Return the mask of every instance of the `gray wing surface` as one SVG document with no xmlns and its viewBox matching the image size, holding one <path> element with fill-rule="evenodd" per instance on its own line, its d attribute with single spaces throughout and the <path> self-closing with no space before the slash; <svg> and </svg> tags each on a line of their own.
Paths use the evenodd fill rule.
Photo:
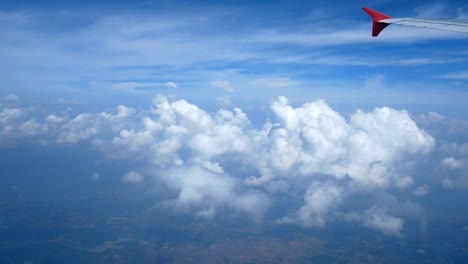
<svg viewBox="0 0 468 264">
<path fill-rule="evenodd" d="M 468 34 L 468 20 L 439 19 L 421 18 L 394 18 L 396 19 L 390 18 L 392 19 L 384 19 L 377 22 L 389 24 L 395 24 L 425 28 L 435 29 L 449 31 L 458 32 Z"/>
<path fill-rule="evenodd" d="M 396 24 L 415 27 L 435 29 L 463 33 L 468 34 L 468 20 L 448 19 L 419 18 L 393 18 L 387 15 L 371 9 L 367 7 L 363 7 L 363 9 L 372 19 L 372 36 L 377 37 L 381 31 L 391 24 Z"/>
</svg>

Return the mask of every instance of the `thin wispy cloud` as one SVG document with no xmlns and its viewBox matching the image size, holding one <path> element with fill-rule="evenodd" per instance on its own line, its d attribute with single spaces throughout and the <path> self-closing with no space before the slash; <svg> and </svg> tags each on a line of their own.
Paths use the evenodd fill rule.
<svg viewBox="0 0 468 264">
<path fill-rule="evenodd" d="M 449 73 L 442 75 L 443 78 L 452 79 L 456 79 L 463 80 L 468 79 L 468 71 L 460 71 L 456 72 Z"/>
<path fill-rule="evenodd" d="M 362 13 L 362 21 L 351 21 L 345 24 L 334 20 L 330 22 L 317 21 L 301 22 L 301 27 L 284 23 L 262 25 L 256 24 L 252 27 L 238 27 L 225 21 L 223 16 L 216 14 L 226 14 L 226 7 L 211 8 L 209 13 L 202 20 L 187 9 L 175 10 L 173 15 L 155 12 L 149 14 L 145 12 L 117 11 L 96 15 L 92 13 L 85 15 L 86 21 L 67 30 L 53 30 L 56 26 L 34 11 L 1 14 L 1 19 L 6 21 L 0 29 L 5 36 L 0 55 L 9 64 L 2 67 L 5 77 L 2 82 L 8 87 L 16 83 L 26 89 L 36 83 L 49 87 L 75 87 L 77 91 L 83 90 L 94 91 L 97 86 L 122 92 L 129 91 L 151 91 L 165 85 L 172 87 L 183 78 L 184 83 L 200 87 L 202 83 L 213 83 L 226 80 L 220 78 L 219 73 L 233 68 L 242 69 L 242 83 L 236 81 L 235 85 L 247 86 L 269 78 L 278 78 L 270 86 L 292 86 L 292 81 L 286 84 L 285 79 L 293 76 L 263 76 L 254 65 L 259 63 L 262 68 L 280 68 L 283 72 L 306 65 L 324 65 L 329 67 L 356 66 L 368 67 L 399 66 L 421 67 L 425 65 L 463 63 L 464 59 L 442 54 L 435 58 L 427 58 L 421 53 L 388 56 L 373 52 L 369 53 L 362 50 L 362 44 L 372 49 L 377 45 L 391 45 L 397 49 L 408 43 L 459 39 L 464 37 L 453 33 L 420 29 L 411 29 L 395 26 L 389 28 L 379 39 L 369 37 L 370 25 L 367 17 Z M 236 9 L 227 13 L 232 19 L 240 20 L 246 15 L 243 9 Z M 65 25 L 74 21 L 74 16 L 69 17 L 58 12 L 52 15 L 55 20 L 63 20 Z M 202 70 L 210 70 L 212 74 L 205 76 L 197 75 Z M 310 78 L 301 76 L 301 80 L 294 78 L 298 82 L 306 82 Z M 26 72 L 28 79 L 21 78 L 18 72 Z M 224 31 L 218 29 L 220 25 L 230 28 Z M 226 91 L 235 90 L 224 85 Z M 40 21 L 41 27 L 33 26 Z"/>
</svg>

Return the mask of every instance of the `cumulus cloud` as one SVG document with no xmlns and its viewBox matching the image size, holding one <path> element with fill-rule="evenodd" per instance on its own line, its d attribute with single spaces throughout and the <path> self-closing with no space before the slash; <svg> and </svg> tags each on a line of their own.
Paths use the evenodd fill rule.
<svg viewBox="0 0 468 264">
<path fill-rule="evenodd" d="M 32 136 L 45 132 L 46 129 L 47 131 L 47 127 L 38 122 L 38 121 L 31 119 L 32 120 L 28 120 L 20 124 L 18 129 L 21 134 L 24 135 L 28 136 Z"/>
<path fill-rule="evenodd" d="M 362 224 L 370 228 L 380 231 L 385 234 L 395 236 L 400 236 L 402 231 L 404 222 L 402 219 L 394 217 L 388 214 L 385 209 L 374 206 L 373 207 L 365 211 L 363 216 L 363 220 Z"/>
<path fill-rule="evenodd" d="M 195 210 L 198 216 L 209 217 L 213 217 L 217 211 L 227 207 L 247 214 L 255 218 L 261 218 L 268 207 L 269 202 L 266 196 L 260 191 L 244 191 L 240 188 L 240 184 L 239 180 L 229 175 L 219 172 L 215 172 L 195 166 L 181 168 L 176 168 L 165 171 L 159 175 L 165 184 L 170 188 L 178 191 L 178 196 L 175 203 L 175 208 L 178 210 L 188 211 Z"/>
<path fill-rule="evenodd" d="M 279 126 L 273 127 L 269 130 L 267 149 L 259 162 L 262 177 L 249 179 L 249 183 L 258 184 L 275 178 L 293 174 L 302 175 L 312 175 L 316 173 L 323 173 L 341 179 L 348 177 L 362 185 L 372 185 L 383 186 L 399 184 L 402 175 L 397 175 L 393 170 L 393 164 L 405 156 L 413 154 L 423 154 L 429 152 L 434 144 L 434 139 L 425 132 L 418 128 L 405 110 L 399 111 L 387 108 L 377 108 L 369 113 L 358 111 L 352 115 L 349 122 L 332 109 L 322 100 L 305 104 L 299 108 L 292 108 L 285 97 L 281 97 L 272 104 L 272 109 L 280 121 Z"/>
<path fill-rule="evenodd" d="M 459 160 L 452 157 L 447 158 L 443 159 L 442 164 L 447 167 L 453 169 L 458 169 L 464 166 L 464 162 L 463 160 Z"/>
<path fill-rule="evenodd" d="M 119 105 L 117 108 L 117 114 L 114 115 L 107 113 L 104 112 L 100 114 L 104 117 L 104 118 L 112 120 L 125 118 L 129 117 L 134 114 L 135 114 L 136 110 L 134 108 L 123 106 L 125 105 Z"/>
<path fill-rule="evenodd" d="M 397 166 L 399 162 L 414 155 L 427 154 L 434 146 L 434 139 L 416 125 L 407 112 L 386 108 L 378 108 L 368 113 L 358 111 L 347 120 L 329 107 L 323 100 L 305 104 L 298 108 L 293 108 L 284 96 L 272 103 L 271 108 L 279 123 L 267 123 L 260 129 L 253 128 L 245 114 L 239 108 L 232 111 L 220 110 L 214 114 L 208 113 L 198 107 L 183 100 L 173 102 L 169 102 L 166 97 L 158 97 L 154 100 L 152 111 L 155 116 L 145 118 L 143 127 L 138 130 L 123 130 L 118 137 L 114 138 L 113 143 L 139 153 L 146 153 L 152 164 L 160 168 L 179 166 L 178 171 L 190 166 L 190 172 L 199 167 L 195 174 L 203 174 L 216 175 L 236 171 L 224 166 L 230 162 L 239 162 L 249 173 L 235 177 L 243 179 L 242 188 L 249 190 L 258 190 L 264 187 L 268 190 L 284 190 L 295 181 L 300 180 L 310 184 L 304 194 L 304 204 L 296 212 L 282 218 L 280 222 L 296 223 L 307 226 L 325 226 L 330 211 L 338 207 L 346 188 L 385 188 L 393 186 L 404 189 L 414 182 L 410 176 L 398 173 Z M 341 181 L 351 179 L 352 187 L 329 183 L 325 184 L 315 181 L 320 174 L 331 179 Z M 211 204 L 208 208 L 202 208 L 201 215 L 215 213 L 217 206 Z M 179 196 L 185 206 L 191 196 Z M 230 200 L 212 194 L 211 200 Z M 180 191 L 188 189 L 183 184 L 176 188 Z M 231 159 L 225 160 L 227 154 Z"/>
<path fill-rule="evenodd" d="M 46 117 L 46 122 L 55 123 L 60 123 L 64 121 L 65 119 L 66 118 L 55 116 L 57 115 L 51 114 Z"/>
<path fill-rule="evenodd" d="M 14 145 L 15 141 L 28 138 L 34 137 L 42 143 L 58 143 L 75 144 L 84 140 L 94 138 L 119 131 L 131 122 L 132 116 L 136 113 L 136 109 L 120 105 L 110 113 L 102 112 L 98 114 L 92 113 L 81 113 L 70 117 L 68 108 L 58 114 L 45 112 L 32 107 L 22 108 L 10 108 L 6 107 L 0 110 L 0 148 L 4 145 Z"/>
<path fill-rule="evenodd" d="M 22 109 L 12 108 L 4 108 L 0 113 L 0 123 L 5 125 L 12 122 L 13 121 L 24 115 L 25 113 Z"/>
<path fill-rule="evenodd" d="M 122 182 L 126 183 L 137 184 L 143 182 L 144 178 L 141 174 L 135 171 L 131 171 L 121 177 Z"/>
<path fill-rule="evenodd" d="M 93 124 L 94 115 L 85 113 L 77 116 L 69 121 L 68 123 L 63 126 L 64 130 L 59 134 L 57 141 L 60 143 L 76 143 L 82 140 L 87 139 L 95 135 L 99 132 L 97 127 Z"/>
<path fill-rule="evenodd" d="M 72 144 L 87 140 L 91 141 L 107 155 L 122 159 L 135 159 L 145 168 L 145 175 L 166 186 L 172 197 L 169 202 L 174 210 L 205 218 L 213 218 L 227 210 L 247 215 L 253 219 L 262 219 L 266 211 L 274 205 L 278 195 L 301 197 L 277 221 L 311 227 L 323 227 L 331 220 L 344 201 L 355 194 L 397 188 L 404 190 L 414 183 L 413 177 L 406 171 L 418 158 L 432 150 L 436 141 L 412 120 L 407 111 L 388 108 L 377 108 L 369 112 L 357 111 L 346 118 L 334 110 L 323 100 L 316 100 L 294 108 L 285 97 L 280 97 L 271 104 L 272 119 L 259 127 L 254 127 L 245 113 L 239 107 L 229 111 L 224 109 L 211 113 L 184 100 L 172 101 L 162 95 L 153 99 L 151 111 L 138 111 L 133 108 L 121 105 L 109 112 L 94 113 L 82 113 L 74 116 L 51 114 L 35 119 L 27 118 L 24 110 L 4 108 L 0 113 L 0 123 L 17 131 L 38 131 L 48 135 L 50 142 Z M 404 220 L 390 216 L 386 210 L 375 207 L 370 209 L 363 214 L 367 220 L 358 220 L 364 225 L 390 235 L 399 235 L 403 228 Z M 145 177 L 136 171 L 130 171 L 120 179 L 127 183 L 141 183 Z M 415 189 L 415 195 L 422 195 L 425 189 Z"/>
<path fill-rule="evenodd" d="M 468 189 L 468 178 L 466 172 L 468 157 L 468 134 L 465 132 L 468 131 L 468 120 L 461 118 L 445 117 L 435 113 L 418 116 L 418 124 L 434 136 L 438 138 L 438 143 L 433 158 L 435 159 L 429 167 L 432 169 L 431 174 L 433 179 L 441 184 L 444 188 L 464 189 Z"/>
<path fill-rule="evenodd" d="M 343 195 L 343 190 L 340 188 L 334 185 L 318 183 L 313 183 L 307 190 L 304 196 L 304 205 L 299 209 L 295 215 L 285 217 L 279 220 L 280 223 L 298 223 L 304 226 L 315 226 L 322 227 L 325 225 L 328 214 L 334 210 L 341 199 Z"/>
<path fill-rule="evenodd" d="M 15 139 L 30 137 L 45 133 L 48 129 L 47 125 L 42 122 L 36 120 L 30 116 L 31 109 L 11 108 L 3 108 L 0 112 L 0 148 L 5 146 L 13 144 Z"/>
</svg>

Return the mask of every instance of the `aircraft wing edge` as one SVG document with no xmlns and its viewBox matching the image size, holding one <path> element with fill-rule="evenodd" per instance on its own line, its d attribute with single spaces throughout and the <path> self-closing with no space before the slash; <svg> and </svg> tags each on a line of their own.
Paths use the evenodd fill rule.
<svg viewBox="0 0 468 264">
<path fill-rule="evenodd" d="M 389 16 L 374 10 L 367 7 L 363 7 L 363 9 L 372 19 L 372 35 L 373 37 L 377 37 L 383 29 L 385 29 L 390 23 L 381 22 L 382 20 L 391 19 L 391 17 Z"/>
<path fill-rule="evenodd" d="M 393 18 L 389 16 L 379 12 L 371 9 L 367 7 L 363 7 L 363 9 L 372 19 L 372 36 L 377 37 L 381 31 L 391 24 L 396 24 L 415 27 L 435 29 L 456 32 L 468 34 L 468 21 L 464 20 L 445 19 L 415 18 Z"/>
<path fill-rule="evenodd" d="M 395 24 L 424 28 L 436 29 L 441 30 L 456 32 L 468 34 L 468 21 L 459 21 L 439 19 L 425 19 L 405 18 L 400 19 L 385 19 L 381 21 L 382 23 Z"/>
</svg>

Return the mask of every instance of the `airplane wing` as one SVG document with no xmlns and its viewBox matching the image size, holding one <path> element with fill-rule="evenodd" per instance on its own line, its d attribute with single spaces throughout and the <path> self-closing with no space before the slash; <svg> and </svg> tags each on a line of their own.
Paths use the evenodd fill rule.
<svg viewBox="0 0 468 264">
<path fill-rule="evenodd" d="M 397 24 L 416 27 L 427 28 L 450 31 L 464 33 L 468 34 L 468 20 L 445 19 L 413 18 L 392 18 L 389 16 L 376 11 L 366 7 L 363 7 L 363 10 L 371 17 L 373 21 L 372 32 L 372 37 L 377 37 L 382 30 L 391 24 Z"/>
</svg>

